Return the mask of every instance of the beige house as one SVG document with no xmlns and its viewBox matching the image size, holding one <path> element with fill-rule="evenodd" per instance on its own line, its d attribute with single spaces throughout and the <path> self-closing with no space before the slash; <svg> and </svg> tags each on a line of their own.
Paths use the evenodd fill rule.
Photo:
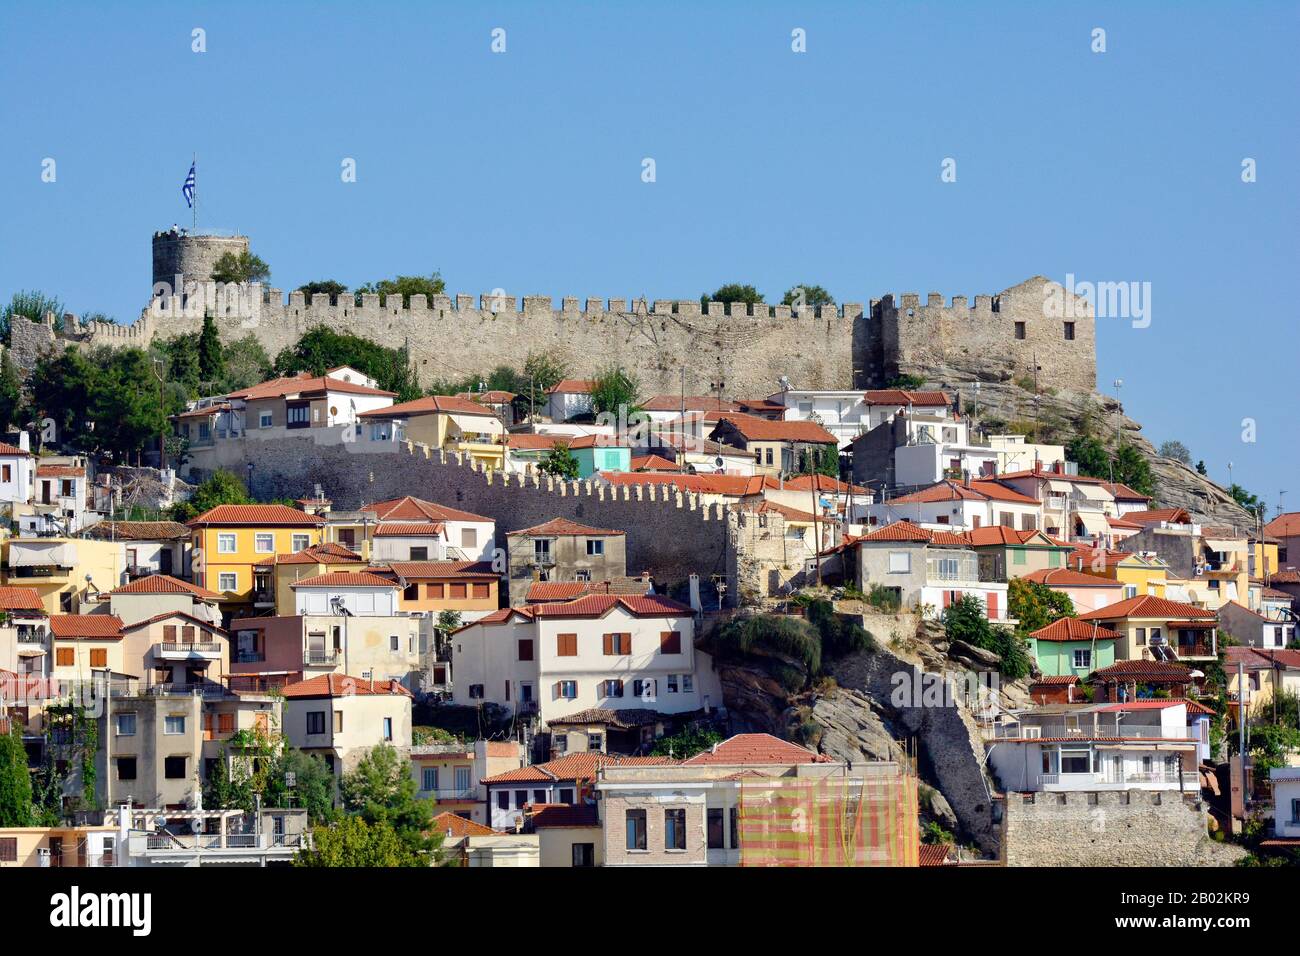
<svg viewBox="0 0 1300 956">
<path fill-rule="evenodd" d="M 479 740 L 471 743 L 437 743 L 412 746 L 410 752 L 411 769 L 420 799 L 430 800 L 447 812 L 481 824 L 486 824 L 486 798 L 480 783 L 482 779 L 523 767 L 523 749 L 517 741 L 499 741 Z"/>
<path fill-rule="evenodd" d="M 0 828 L 0 869 L 28 867 L 103 867 L 116 865 L 118 827 L 109 825 L 93 826 L 21 827 Z"/>
<path fill-rule="evenodd" d="M 108 670 L 118 674 L 127 673 L 124 668 L 122 620 L 114 615 L 98 613 L 94 614 L 56 614 L 49 617 L 53 664 L 50 675 L 54 680 L 71 684 L 91 681 L 94 672 Z"/>
<path fill-rule="evenodd" d="M 626 533 L 621 530 L 589 527 L 565 518 L 557 518 L 537 526 L 510 532 L 507 536 L 510 586 L 510 601 L 512 605 L 524 603 L 528 589 L 535 582 L 583 582 L 612 580 L 626 576 Z"/>
<path fill-rule="evenodd" d="M 342 674 L 331 673 L 284 686 L 284 731 L 291 745 L 306 752 L 321 755 L 333 773 L 339 774 L 351 770 L 368 751 L 381 743 L 403 748 L 411 747 L 412 694 L 396 681 L 370 681 Z"/>
<path fill-rule="evenodd" d="M 721 443 L 743 450 L 755 460 L 755 474 L 775 476 L 800 471 L 801 460 L 806 453 L 838 452 L 839 440 L 815 421 L 774 421 L 756 416 L 736 413 L 722 415 L 709 437 Z"/>
<path fill-rule="evenodd" d="M 371 441 L 409 441 L 423 444 L 432 448 L 461 453 L 490 469 L 503 468 L 506 448 L 505 427 L 501 419 L 490 409 L 473 401 L 452 396 L 428 396 L 361 413 L 360 419 L 370 431 L 366 437 Z"/>
</svg>

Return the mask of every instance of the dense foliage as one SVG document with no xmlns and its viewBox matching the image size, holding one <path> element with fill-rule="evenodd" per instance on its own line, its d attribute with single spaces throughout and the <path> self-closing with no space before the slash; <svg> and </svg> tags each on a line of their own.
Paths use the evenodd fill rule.
<svg viewBox="0 0 1300 956">
<path fill-rule="evenodd" d="M 1081 475 L 1111 480 L 1113 467 L 1113 480 L 1124 484 L 1144 495 L 1154 495 L 1155 486 L 1149 463 L 1137 448 L 1131 443 L 1121 441 L 1113 457 L 1099 439 L 1090 435 L 1078 435 L 1069 442 L 1066 451 L 1066 458 L 1077 463 Z"/>
<path fill-rule="evenodd" d="M 1030 673 L 1031 663 L 1027 646 L 1022 638 L 1007 627 L 993 625 L 988 619 L 984 602 L 974 595 L 962 595 L 943 611 L 943 621 L 947 638 L 951 641 L 960 640 L 973 646 L 996 653 L 1001 661 L 1000 672 L 1013 681 Z"/>
<path fill-rule="evenodd" d="M 244 250 L 238 253 L 230 252 L 223 253 L 218 259 L 213 268 L 212 275 L 213 280 L 220 283 L 266 282 L 270 277 L 271 273 L 269 265 L 257 255 L 248 250 Z"/>
<path fill-rule="evenodd" d="M 1075 608 L 1069 595 L 1043 584 L 1029 581 L 1023 578 L 1011 578 L 1008 588 L 1008 616 L 1018 621 L 1018 630 L 1022 635 L 1030 633 L 1048 625 L 1061 618 L 1074 616 Z"/>
<path fill-rule="evenodd" d="M 592 412 L 596 414 L 604 413 L 616 416 L 624 414 L 629 416 L 638 410 L 637 403 L 639 388 L 639 383 L 636 376 L 621 366 L 609 366 L 599 372 L 592 382 L 591 393 Z"/>
<path fill-rule="evenodd" d="M 334 331 L 323 326 L 316 326 L 303 335 L 294 346 L 282 350 L 275 359 L 274 374 L 288 376 L 304 371 L 321 376 L 329 369 L 344 365 L 349 366 L 376 380 L 379 387 L 396 393 L 395 402 L 404 402 L 419 397 L 420 393 L 406 347 L 389 348 L 364 338 Z"/>
<path fill-rule="evenodd" d="M 167 516 L 173 521 L 185 522 L 221 504 L 248 504 L 253 503 L 242 480 L 230 471 L 219 469 L 197 486 L 189 499 L 177 502 L 168 509 Z"/>
<path fill-rule="evenodd" d="M 565 442 L 557 442 L 545 456 L 539 461 L 538 468 L 542 473 L 569 480 L 577 479 L 579 474 L 579 461 Z"/>
<path fill-rule="evenodd" d="M 445 293 L 445 283 L 440 274 L 436 271 L 429 276 L 398 276 L 392 279 L 384 279 L 364 284 L 356 290 L 356 305 L 360 307 L 362 294 L 379 294 L 381 305 L 386 305 L 389 295 L 401 295 L 402 307 L 409 307 L 411 295 L 426 295 L 426 302 L 431 305 L 433 296 Z"/>
<path fill-rule="evenodd" d="M 701 304 L 706 305 L 711 301 L 725 303 L 738 303 L 755 304 L 763 301 L 763 295 L 751 284 L 727 283 L 721 286 L 711 294 L 706 293 L 701 296 Z"/>
<path fill-rule="evenodd" d="M 685 760 L 709 749 L 723 740 L 723 735 L 713 730 L 692 727 L 681 730 L 675 734 L 662 737 L 656 740 L 651 751 L 652 756 L 671 756 L 679 760 Z"/>
<path fill-rule="evenodd" d="M 782 305 L 793 306 L 798 302 L 802 292 L 802 305 L 809 306 L 833 305 L 835 301 L 832 295 L 825 289 L 819 285 L 811 284 L 802 284 L 790 288 L 783 297 Z"/>
</svg>

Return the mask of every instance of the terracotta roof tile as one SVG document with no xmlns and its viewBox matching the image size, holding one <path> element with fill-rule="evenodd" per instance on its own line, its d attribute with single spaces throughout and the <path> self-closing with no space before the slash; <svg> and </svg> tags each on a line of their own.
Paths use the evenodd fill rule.
<svg viewBox="0 0 1300 956">
<path fill-rule="evenodd" d="M 432 819 L 430 829 L 435 832 L 442 832 L 447 838 L 456 839 L 474 836 L 498 836 L 498 832 L 489 827 L 450 812 L 444 812 L 436 815 Z"/>
<path fill-rule="evenodd" d="M 940 545 L 962 546 L 970 544 L 969 536 L 959 532 L 932 531 L 907 521 L 898 521 L 857 538 L 854 543 L 897 542 L 919 542 Z"/>
<path fill-rule="evenodd" d="M 831 757 L 815 753 L 795 744 L 765 733 L 747 733 L 733 736 L 715 745 L 712 749 L 698 754 L 683 762 L 683 766 L 716 765 L 774 764 L 778 765 L 833 762 Z"/>
<path fill-rule="evenodd" d="M 120 640 L 122 635 L 123 622 L 118 616 L 106 614 L 60 614 L 50 616 L 50 631 L 55 638 L 67 640 L 74 639 L 97 639 Z"/>
<path fill-rule="evenodd" d="M 1175 620 L 1202 620 L 1211 621 L 1217 618 L 1216 613 L 1190 604 L 1170 600 L 1150 595 L 1140 595 L 1107 606 L 1099 610 L 1078 614 L 1079 620 L 1114 620 L 1134 618 L 1161 618 Z"/>
<path fill-rule="evenodd" d="M 807 491 L 811 492 L 814 488 L 818 491 L 836 494 L 851 494 L 861 496 L 866 496 L 873 493 L 868 488 L 847 483 L 836 478 L 820 475 L 802 475 L 786 479 L 783 486 L 787 490 Z"/>
<path fill-rule="evenodd" d="M 18 586 L 0 586 L 0 610 L 10 611 L 23 610 L 32 610 L 44 613 L 44 608 L 38 591 L 34 588 Z"/>
<path fill-rule="evenodd" d="M 36 470 L 36 477 L 84 477 L 86 473 L 85 467 L 65 465 L 46 465 L 38 464 Z"/>
<path fill-rule="evenodd" d="M 145 540 L 168 540 L 187 539 L 191 533 L 184 523 L 169 521 L 103 521 L 91 526 L 85 532 L 87 537 L 108 540 L 112 539 L 126 541 Z"/>
<path fill-rule="evenodd" d="M 342 674 L 332 673 L 317 676 L 309 679 L 285 685 L 281 691 L 286 699 L 361 696 L 412 696 L 411 692 L 394 680 L 367 680 Z"/>
<path fill-rule="evenodd" d="M 1029 634 L 1028 637 L 1047 641 L 1058 642 L 1120 639 L 1122 635 L 1107 628 L 1083 622 L 1075 618 L 1066 617 L 1058 620 Z"/>
<path fill-rule="evenodd" d="M 379 389 L 326 376 L 314 376 L 308 372 L 301 372 L 296 375 L 274 378 L 242 390 L 230 393 L 226 398 L 248 401 L 271 398 L 322 393 L 329 391 L 351 394 L 394 397 L 396 393 Z"/>
<path fill-rule="evenodd" d="M 1077 571 L 1070 568 L 1049 568 L 1034 571 L 1020 577 L 1024 580 L 1056 588 L 1073 587 L 1123 588 L 1124 584 L 1119 581 Z"/>
<path fill-rule="evenodd" d="M 357 587 L 381 587 L 391 589 L 397 588 L 397 584 L 390 579 L 368 572 L 335 571 L 326 573 L 295 581 L 290 584 L 290 588 L 311 587 L 336 587 L 340 588 Z"/>
<path fill-rule="evenodd" d="M 864 395 L 864 403 L 872 405 L 904 406 L 908 405 L 929 407 L 946 406 L 951 403 L 948 397 L 943 391 L 911 391 L 899 389 L 867 390 Z"/>
<path fill-rule="evenodd" d="M 534 804 L 528 819 L 534 829 L 567 828 L 592 828 L 600 825 L 597 806 L 588 804 Z"/>
<path fill-rule="evenodd" d="M 509 532 L 508 536 L 525 536 L 534 537 L 557 536 L 594 536 L 625 535 L 625 531 L 614 529 L 600 529 L 584 525 L 566 518 L 555 518 L 540 525 L 524 529 Z"/>
<path fill-rule="evenodd" d="M 318 526 L 326 523 L 322 516 L 308 514 L 298 509 L 282 504 L 221 504 L 186 522 L 191 527 L 210 525 L 259 526 Z"/>
<path fill-rule="evenodd" d="M 1031 693 L 1033 688 L 1040 685 L 1047 686 L 1064 686 L 1073 685 L 1079 683 L 1079 677 L 1075 675 L 1045 675 L 1031 682 L 1030 687 Z"/>
<path fill-rule="evenodd" d="M 770 476 L 757 476 L 702 474 L 680 474 L 601 472 L 600 479 L 616 486 L 663 485 L 671 486 L 684 493 L 710 494 L 728 497 L 742 497 L 762 493 L 767 490 L 779 490 L 781 484 Z"/>
<path fill-rule="evenodd" d="M 688 616 L 694 613 L 691 608 L 663 595 L 591 594 L 568 602 L 533 605 L 530 609 L 534 617 L 602 617 L 618 605 L 636 617 L 669 617 Z"/>
<path fill-rule="evenodd" d="M 1089 677 L 1089 682 L 1094 679 L 1109 680 L 1132 680 L 1181 683 L 1193 681 L 1188 666 L 1159 661 L 1139 660 L 1124 660 L 1095 671 Z"/>
<path fill-rule="evenodd" d="M 376 537 L 409 537 L 416 536 L 421 537 L 432 536 L 439 537 L 444 533 L 445 525 L 440 522 L 386 522 L 378 525 L 372 533 Z"/>
<path fill-rule="evenodd" d="M 674 462 L 655 454 L 632 457 L 630 465 L 633 471 L 681 472 L 681 467 Z"/>
<path fill-rule="evenodd" d="M 569 394 L 590 394 L 596 383 L 592 380 L 563 379 L 546 390 L 546 394 L 564 393 Z"/>
<path fill-rule="evenodd" d="M 153 574 L 138 578 L 109 592 L 111 594 L 186 594 L 206 600 L 218 600 L 221 596 L 202 587 L 162 574 Z"/>
<path fill-rule="evenodd" d="M 944 843 L 937 844 L 923 844 L 919 845 L 918 865 L 924 867 L 939 866 L 944 865 L 953 848 L 952 844 Z"/>
<path fill-rule="evenodd" d="M 721 414 L 715 434 L 718 430 L 733 430 L 747 441 L 778 441 L 823 444 L 838 444 L 838 439 L 816 422 L 783 420 L 777 421 L 756 416 L 738 413 Z"/>
<path fill-rule="evenodd" d="M 36 457 L 33 453 L 22 449 L 6 442 L 0 442 L 0 456 L 11 457 L 17 456 L 26 457 Z"/>
<path fill-rule="evenodd" d="M 426 396 L 421 398 L 359 413 L 358 418 L 391 418 L 429 414 L 460 414 L 496 418 L 496 412 L 477 402 L 453 396 Z"/>
<path fill-rule="evenodd" d="M 492 569 L 491 562 L 449 561 L 392 561 L 387 566 L 393 574 L 405 579 L 452 578 L 496 579 L 501 576 Z"/>
<path fill-rule="evenodd" d="M 1278 515 L 1263 526 L 1266 534 L 1281 537 L 1287 537 L 1300 536 L 1300 512 L 1291 512 Z"/>
<path fill-rule="evenodd" d="M 435 521 L 493 522 L 491 518 L 409 496 L 363 505 L 360 510 L 374 513 L 380 521 L 408 521 L 425 519 Z"/>
</svg>

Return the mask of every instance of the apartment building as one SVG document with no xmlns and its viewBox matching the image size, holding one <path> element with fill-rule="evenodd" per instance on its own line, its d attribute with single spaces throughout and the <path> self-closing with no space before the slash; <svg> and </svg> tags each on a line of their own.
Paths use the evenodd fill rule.
<svg viewBox="0 0 1300 956">
<path fill-rule="evenodd" d="M 224 613 L 230 616 L 240 616 L 254 612 L 256 604 L 255 584 L 256 570 L 264 558 L 277 555 L 289 555 L 322 543 L 323 518 L 286 505 L 276 504 L 227 505 L 215 506 L 190 521 L 194 583 L 219 593 Z"/>
<path fill-rule="evenodd" d="M 971 480 L 946 480 L 902 496 L 875 500 L 867 506 L 867 524 L 872 527 L 881 527 L 897 521 L 906 521 L 926 528 L 959 531 L 998 526 L 1026 531 L 1043 530 L 1043 510 L 1039 500 L 993 481 Z"/>
<path fill-rule="evenodd" d="M 39 594 L 44 607 L 49 614 L 76 614 L 85 606 L 95 606 L 101 592 L 110 591 L 129 579 L 124 553 L 116 543 L 85 538 L 53 537 L 11 537 L 0 542 L 3 552 L 4 584 L 32 588 Z"/>
<path fill-rule="evenodd" d="M 565 518 L 556 518 L 537 526 L 510 532 L 507 536 L 510 603 L 516 605 L 524 603 L 528 589 L 535 582 L 584 582 L 609 580 L 626 576 L 626 531 L 590 527 Z"/>
<path fill-rule="evenodd" d="M 424 397 L 360 413 L 359 417 L 371 441 L 418 442 L 433 448 L 461 454 L 489 469 L 500 469 L 504 464 L 506 447 L 504 422 L 490 409 L 470 400 L 445 395 Z"/>
<path fill-rule="evenodd" d="M 456 814 L 480 824 L 487 824 L 486 793 L 481 783 L 484 779 L 524 767 L 523 746 L 516 741 L 477 740 L 472 742 L 456 742 L 413 745 L 410 749 L 411 770 L 420 798 L 432 801 L 440 810 Z"/>
<path fill-rule="evenodd" d="M 334 774 L 349 772 L 363 756 L 380 743 L 400 748 L 410 748 L 412 729 L 412 693 L 396 681 L 369 680 L 331 672 L 282 687 L 284 702 L 284 731 L 291 745 L 307 753 L 320 755 Z"/>
<path fill-rule="evenodd" d="M 87 529 L 86 536 L 96 540 L 115 542 L 120 549 L 122 561 L 128 580 L 153 574 L 161 574 L 185 578 L 192 573 L 189 550 L 191 533 L 184 524 L 172 521 L 124 521 L 104 520 Z"/>
<path fill-rule="evenodd" d="M 1097 623 L 1124 636 L 1115 646 L 1118 660 L 1186 661 L 1207 662 L 1217 658 L 1217 636 L 1218 616 L 1216 612 L 1192 605 L 1149 595 L 1139 595 L 1096 610 L 1077 614 L 1079 621 Z"/>
</svg>

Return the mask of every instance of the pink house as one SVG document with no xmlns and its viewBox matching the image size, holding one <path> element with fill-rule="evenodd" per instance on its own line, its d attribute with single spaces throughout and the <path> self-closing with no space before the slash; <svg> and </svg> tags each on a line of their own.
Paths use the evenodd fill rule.
<svg viewBox="0 0 1300 956">
<path fill-rule="evenodd" d="M 1035 571 L 1023 576 L 1024 580 L 1046 585 L 1069 596 L 1074 604 L 1076 614 L 1095 611 L 1116 603 L 1124 598 L 1124 586 L 1121 582 L 1065 568 L 1050 568 Z"/>
</svg>

